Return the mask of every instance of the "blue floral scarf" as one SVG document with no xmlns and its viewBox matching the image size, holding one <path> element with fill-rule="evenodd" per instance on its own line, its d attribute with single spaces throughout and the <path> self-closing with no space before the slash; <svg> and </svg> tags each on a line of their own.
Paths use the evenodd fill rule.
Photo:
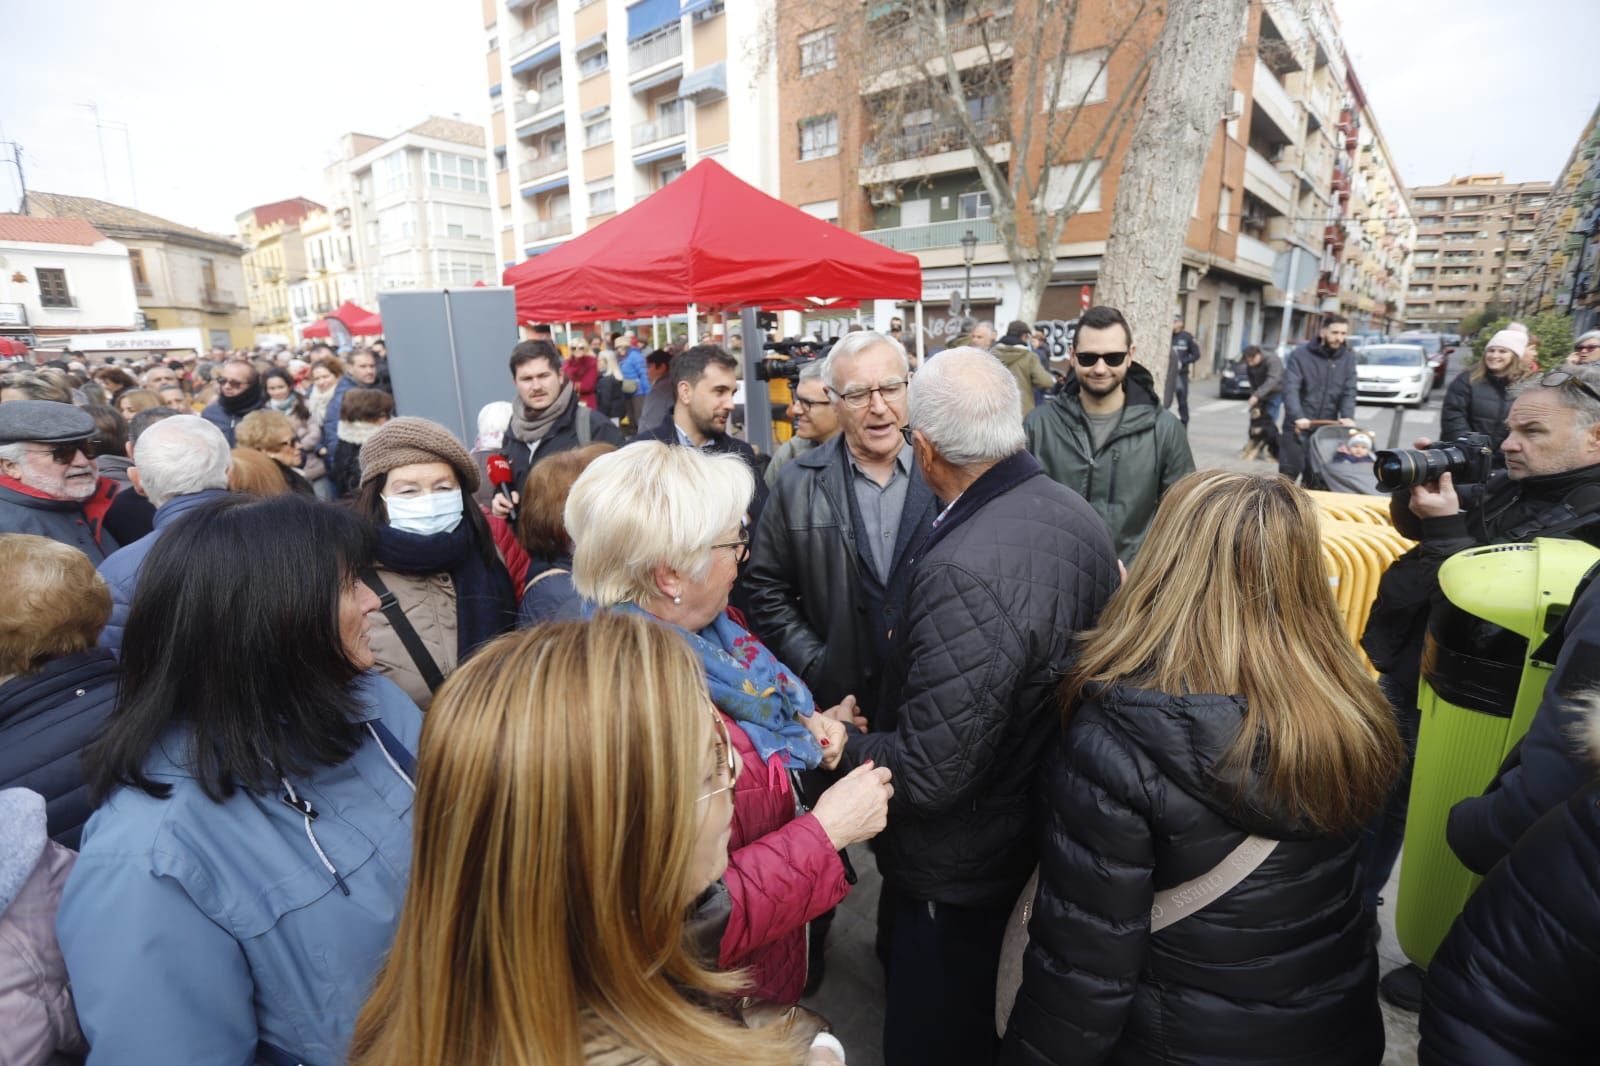
<svg viewBox="0 0 1600 1066">
<path fill-rule="evenodd" d="M 801 719 L 816 712 L 815 700 L 806 685 L 794 675 L 755 637 L 723 613 L 709 625 L 696 633 L 674 625 L 702 660 L 713 704 L 741 725 L 764 764 L 774 752 L 781 754 L 787 769 L 813 769 L 821 763 L 822 749 Z M 615 607 L 654 617 L 632 603 Z"/>
</svg>

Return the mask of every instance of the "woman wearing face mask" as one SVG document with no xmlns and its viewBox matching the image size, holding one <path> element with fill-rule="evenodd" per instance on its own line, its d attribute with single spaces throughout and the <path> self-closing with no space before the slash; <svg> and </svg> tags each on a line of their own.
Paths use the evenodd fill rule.
<svg viewBox="0 0 1600 1066">
<path fill-rule="evenodd" d="M 441 426 L 423 418 L 403 417 L 387 421 L 361 447 L 360 487 L 353 506 L 377 533 L 376 567 L 363 576 L 380 598 L 391 592 L 395 606 L 373 616 L 371 641 L 378 668 L 426 710 L 436 689 L 476 648 L 515 625 L 517 610 L 512 581 L 482 512 L 470 499 L 479 482 L 478 468 L 465 448 Z"/>
<path fill-rule="evenodd" d="M 295 388 L 291 373 L 283 368 L 275 367 L 263 373 L 263 383 L 268 399 L 268 408 L 287 416 L 293 423 L 294 435 L 304 459 L 301 471 L 314 487 L 326 478 L 325 460 L 318 454 L 322 436 L 322 424 L 320 419 L 314 419 L 306 401 Z M 331 486 L 326 486 L 324 498 L 331 498 Z"/>
<path fill-rule="evenodd" d="M 1505 421 L 1512 402 L 1510 387 L 1524 376 L 1524 357 L 1528 340 L 1527 334 L 1511 330 L 1503 330 L 1493 336 L 1485 350 L 1483 359 L 1470 369 L 1462 372 L 1451 382 L 1441 408 L 1441 440 L 1455 440 L 1468 433 L 1488 434 L 1497 448 L 1509 433 Z"/>
</svg>

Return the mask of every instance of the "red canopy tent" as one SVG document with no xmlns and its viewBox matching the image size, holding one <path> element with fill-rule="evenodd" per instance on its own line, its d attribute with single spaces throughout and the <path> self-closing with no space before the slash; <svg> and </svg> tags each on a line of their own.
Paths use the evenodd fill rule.
<svg viewBox="0 0 1600 1066">
<path fill-rule="evenodd" d="M 715 161 L 705 160 L 644 201 L 581 236 L 504 271 L 503 282 L 514 287 L 519 322 L 551 322 L 680 313 L 693 306 L 702 311 L 747 307 L 796 308 L 814 297 L 840 307 L 875 298 L 919 300 L 922 292 L 921 265 L 914 256 L 886 248 L 773 198 L 732 175 Z"/>
<path fill-rule="evenodd" d="M 303 332 L 304 337 L 317 338 L 328 337 L 330 333 L 327 318 L 336 318 L 343 323 L 353 336 L 376 336 L 382 333 L 382 323 L 378 314 L 366 311 L 351 301 L 347 301 L 337 309 L 321 320 L 307 327 Z"/>
</svg>

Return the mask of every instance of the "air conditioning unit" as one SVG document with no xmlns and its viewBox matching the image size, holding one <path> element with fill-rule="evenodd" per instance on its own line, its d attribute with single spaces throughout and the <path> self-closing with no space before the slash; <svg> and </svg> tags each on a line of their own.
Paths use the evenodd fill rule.
<svg viewBox="0 0 1600 1066">
<path fill-rule="evenodd" d="M 1227 107 L 1222 117 L 1226 121 L 1234 121 L 1243 115 L 1244 99 L 1242 91 L 1235 89 L 1231 93 Z"/>
<path fill-rule="evenodd" d="M 872 187 L 870 194 L 870 203 L 881 206 L 897 204 L 900 200 L 899 190 L 896 185 L 886 183 Z"/>
</svg>

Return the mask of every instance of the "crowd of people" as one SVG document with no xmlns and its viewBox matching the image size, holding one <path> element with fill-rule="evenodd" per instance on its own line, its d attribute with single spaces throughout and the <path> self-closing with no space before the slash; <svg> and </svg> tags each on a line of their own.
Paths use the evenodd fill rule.
<svg viewBox="0 0 1600 1066">
<path fill-rule="evenodd" d="M 711 343 L 647 351 L 631 333 L 554 339 L 542 329 L 509 352 L 506 401 L 485 407 L 471 442 L 410 413 L 393 393 L 385 347 L 13 371 L 0 384 L 0 852 L 0 1061 L 435 1066 L 442 1063 L 843 1064 L 849 1051 L 801 1001 L 824 980 L 828 925 L 868 860 L 883 874 L 874 945 L 884 969 L 883 1055 L 889 1065 L 1222 1062 L 1377 1064 L 1384 1058 L 1376 910 L 1404 832 L 1424 634 L 1442 560 L 1465 546 L 1553 536 L 1600 538 L 1600 368 L 1600 335 L 1560 371 L 1526 374 L 1524 334 L 1496 334 L 1481 363 L 1451 384 L 1443 432 L 1486 432 L 1503 461 L 1470 495 L 1444 478 L 1395 493 L 1395 523 L 1419 544 L 1386 575 L 1361 651 L 1347 636 L 1323 569 L 1316 503 L 1292 478 L 1299 423 L 1353 413 L 1342 321 L 1289 358 L 1250 353 L 1259 410 L 1285 405 L 1284 474 L 1196 471 L 1182 418 L 1166 410 L 1123 314 L 1097 306 L 1077 320 L 1067 361 L 1052 363 L 1027 323 L 987 326 L 916 365 L 894 331 L 852 330 L 793 377 L 790 439 L 769 457 L 736 434 L 740 355 Z M 1586 998 L 1600 957 L 1600 909 L 1590 891 L 1600 836 L 1595 765 L 1570 739 L 1599 696 L 1600 592 L 1584 588 L 1551 644 L 1556 672 L 1517 761 L 1450 815 L 1450 847 L 1485 880 L 1427 973 L 1384 975 L 1383 996 L 1421 1009 L 1423 1062 L 1579 1062 L 1594 1046 Z M 1156 349 L 1186 368 L 1193 343 L 1178 319 Z"/>
</svg>

